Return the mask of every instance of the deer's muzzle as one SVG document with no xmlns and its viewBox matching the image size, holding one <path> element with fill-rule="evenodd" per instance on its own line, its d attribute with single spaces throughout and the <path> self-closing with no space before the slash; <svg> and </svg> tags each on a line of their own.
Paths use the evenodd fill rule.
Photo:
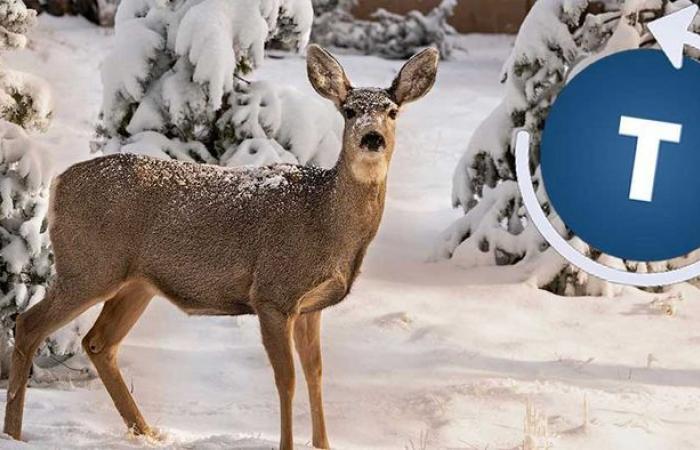
<svg viewBox="0 0 700 450">
<path fill-rule="evenodd" d="M 384 137 L 379 133 L 375 131 L 371 131 L 363 136 L 360 143 L 360 147 L 372 151 L 377 152 L 386 147 L 386 143 Z"/>
</svg>

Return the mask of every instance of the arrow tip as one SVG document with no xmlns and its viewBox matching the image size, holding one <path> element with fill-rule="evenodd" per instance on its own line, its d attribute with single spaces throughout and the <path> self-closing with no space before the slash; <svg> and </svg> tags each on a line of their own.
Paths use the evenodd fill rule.
<svg viewBox="0 0 700 450">
<path fill-rule="evenodd" d="M 676 69 L 681 69 L 683 65 L 684 52 L 684 47 L 688 40 L 689 28 L 698 11 L 698 6 L 694 4 L 669 15 L 660 18 L 647 24 L 649 30 L 658 43 L 665 54 Z"/>
</svg>

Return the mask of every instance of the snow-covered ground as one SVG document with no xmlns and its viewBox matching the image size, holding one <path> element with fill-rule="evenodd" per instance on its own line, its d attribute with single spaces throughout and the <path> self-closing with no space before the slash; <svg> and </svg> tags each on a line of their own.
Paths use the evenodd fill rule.
<svg viewBox="0 0 700 450">
<path fill-rule="evenodd" d="M 443 64 L 436 88 L 428 97 L 410 106 L 399 122 L 399 141 L 390 175 L 386 214 L 379 235 L 370 250 L 361 277 L 348 301 L 324 313 L 325 403 L 331 441 L 335 448 L 426 448 L 519 449 L 525 439 L 526 410 L 530 408 L 529 430 L 542 449 L 694 449 L 700 438 L 700 297 L 693 288 L 683 287 L 685 301 L 674 303 L 675 315 L 666 315 L 652 297 L 632 293 L 616 298 L 560 298 L 520 283 L 517 271 L 491 268 L 466 271 L 449 262 L 426 263 L 434 238 L 458 215 L 449 205 L 452 171 L 474 128 L 495 106 L 502 92 L 497 77 L 513 38 L 473 36 L 461 40 L 469 52 Z M 1 448 L 272 448 L 278 440 L 277 397 L 255 318 L 189 318 L 162 299 L 155 300 L 121 349 L 121 367 L 145 416 L 165 434 L 163 442 L 153 443 L 129 437 L 100 380 L 68 380 L 31 387 L 27 398 L 24 432 L 28 445 L 0 439 Z M 109 31 L 96 28 L 79 19 L 41 18 L 30 49 L 6 56 L 13 66 L 47 77 L 54 90 L 57 104 L 53 126 L 44 141 L 62 167 L 87 157 L 100 102 L 99 63 L 111 44 Z M 340 56 L 355 84 L 388 84 L 401 63 L 365 57 Z M 284 81 L 311 93 L 301 57 L 268 60 L 255 77 Z M 295 438 L 300 447 L 310 441 L 310 419 L 301 375 L 295 405 Z"/>
</svg>

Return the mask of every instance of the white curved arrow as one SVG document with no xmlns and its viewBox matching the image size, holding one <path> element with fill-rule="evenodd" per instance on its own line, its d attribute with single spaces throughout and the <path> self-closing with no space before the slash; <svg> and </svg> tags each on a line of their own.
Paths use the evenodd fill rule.
<svg viewBox="0 0 700 450">
<path fill-rule="evenodd" d="M 700 50 L 700 35 L 690 32 L 689 28 L 699 9 L 697 5 L 693 4 L 672 14 L 660 18 L 647 24 L 649 30 L 656 40 L 672 64 L 677 69 L 681 69 L 683 65 L 684 50 L 685 44 Z"/>
</svg>

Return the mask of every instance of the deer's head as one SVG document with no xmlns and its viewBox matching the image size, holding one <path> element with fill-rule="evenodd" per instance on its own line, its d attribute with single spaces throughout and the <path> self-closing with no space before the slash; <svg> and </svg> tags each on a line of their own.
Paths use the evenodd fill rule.
<svg viewBox="0 0 700 450">
<path fill-rule="evenodd" d="M 317 92 L 334 103 L 345 119 L 342 157 L 348 162 L 354 178 L 362 182 L 379 182 L 385 179 L 395 144 L 395 132 L 396 120 L 403 105 L 421 98 L 432 88 L 436 78 L 439 55 L 437 49 L 429 48 L 413 56 L 403 67 L 389 88 L 354 88 L 338 61 L 328 52 L 319 46 L 311 45 L 307 51 L 307 64 L 309 80 Z"/>
</svg>

